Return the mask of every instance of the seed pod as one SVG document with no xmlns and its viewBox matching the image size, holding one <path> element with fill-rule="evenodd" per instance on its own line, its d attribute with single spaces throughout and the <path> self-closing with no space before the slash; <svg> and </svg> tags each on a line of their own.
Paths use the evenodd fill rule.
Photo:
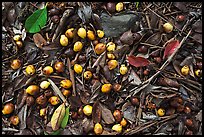
<svg viewBox="0 0 204 137">
<path fill-rule="evenodd" d="M 98 53 L 98 55 L 102 53 L 106 50 L 106 48 L 105 44 L 101 43 L 98 43 L 95 47 L 95 49 L 94 49 L 97 55 Z"/>
<path fill-rule="evenodd" d="M 115 132 L 121 133 L 122 131 L 122 126 L 119 124 L 115 124 L 112 128 L 112 130 L 117 131 Z"/>
<path fill-rule="evenodd" d="M 61 35 L 60 38 L 60 42 L 61 46 L 67 46 L 68 44 L 68 39 L 65 35 Z"/>
<path fill-rule="evenodd" d="M 77 74 L 81 74 L 83 69 L 81 65 L 77 64 L 74 65 L 74 70 Z"/>
<path fill-rule="evenodd" d="M 69 38 L 73 38 L 74 36 L 74 28 L 72 28 L 68 29 L 65 33 L 65 36 Z"/>
<path fill-rule="evenodd" d="M 86 36 L 86 30 L 83 28 L 79 28 L 77 32 L 78 36 L 82 38 L 83 40 Z"/>
<path fill-rule="evenodd" d="M 163 26 L 164 31 L 167 33 L 169 33 L 173 31 L 173 25 L 172 25 L 169 23 L 165 23 Z"/>
<path fill-rule="evenodd" d="M 112 85 L 110 84 L 104 84 L 103 86 L 102 84 L 101 91 L 104 93 L 109 93 L 111 91 Z"/>
<path fill-rule="evenodd" d="M 26 93 L 32 95 L 37 95 L 39 92 L 39 86 L 37 85 L 30 85 L 30 86 L 26 88 Z"/>
<path fill-rule="evenodd" d="M 40 87 L 43 89 L 47 89 L 49 87 L 50 83 L 51 82 L 46 81 L 42 81 L 40 84 Z"/>
<path fill-rule="evenodd" d="M 137 106 L 139 105 L 139 99 L 136 97 L 132 97 L 131 96 L 130 101 L 132 104 L 132 105 Z"/>
<path fill-rule="evenodd" d="M 111 42 L 107 43 L 107 51 L 109 51 L 110 52 L 115 50 L 116 48 L 116 47 L 115 43 Z"/>
<path fill-rule="evenodd" d="M 70 80 L 66 79 L 65 79 L 60 82 L 60 86 L 66 89 L 73 87 L 72 86 L 72 82 Z"/>
<path fill-rule="evenodd" d="M 55 70 L 59 73 L 64 72 L 65 68 L 65 66 L 63 62 L 57 61 L 59 62 L 56 62 L 54 66 Z"/>
<path fill-rule="evenodd" d="M 59 23 L 60 19 L 61 18 L 57 15 L 55 15 L 51 17 L 51 21 L 56 24 Z"/>
<path fill-rule="evenodd" d="M 80 41 L 76 41 L 78 42 L 75 42 L 73 49 L 73 51 L 78 52 L 82 50 L 83 46 L 83 45 Z"/>
<path fill-rule="evenodd" d="M 124 6 L 122 2 L 120 2 L 116 4 L 116 11 L 119 12 L 123 10 Z"/>
<path fill-rule="evenodd" d="M 90 30 L 87 31 L 87 36 L 89 40 L 95 40 L 96 37 L 95 36 L 94 32 Z"/>
<path fill-rule="evenodd" d="M 27 69 L 25 70 L 27 75 L 31 75 L 35 74 L 36 71 L 34 66 L 33 65 L 29 65 L 25 68 Z"/>
<path fill-rule="evenodd" d="M 60 100 L 59 97 L 55 96 L 51 96 L 53 97 L 50 97 L 48 101 L 52 104 L 50 105 L 55 105 L 59 104 Z"/>
<path fill-rule="evenodd" d="M 49 10 L 49 16 L 59 15 L 60 11 L 56 8 L 53 8 Z"/>
<path fill-rule="evenodd" d="M 9 119 L 9 120 L 11 123 L 11 124 L 15 125 L 15 126 L 19 124 L 20 120 L 18 116 L 16 114 L 15 116 L 11 116 Z"/>
<path fill-rule="evenodd" d="M 52 74 L 54 71 L 52 67 L 50 66 L 46 66 L 43 70 L 43 74 L 48 75 Z"/>
<path fill-rule="evenodd" d="M 113 86 L 113 90 L 116 92 L 120 92 L 120 91 L 122 87 L 120 84 L 116 83 L 114 83 Z"/>
<path fill-rule="evenodd" d="M 90 116 L 92 113 L 92 106 L 88 105 L 87 105 L 85 107 L 84 105 L 83 112 L 84 114 L 88 116 Z"/>
<path fill-rule="evenodd" d="M 46 96 L 42 95 L 41 94 L 38 98 L 37 96 L 36 103 L 40 105 L 45 105 L 47 103 L 47 99 Z"/>
<path fill-rule="evenodd" d="M 127 120 L 124 118 L 123 118 L 120 123 L 121 126 L 122 124 L 122 127 L 126 127 L 127 123 Z"/>
<path fill-rule="evenodd" d="M 116 4 L 112 2 L 108 2 L 106 6 L 106 9 L 109 11 L 107 12 L 114 13 L 116 10 Z"/>
<path fill-rule="evenodd" d="M 193 123 L 192 119 L 186 119 L 185 121 L 185 125 L 189 126 L 189 127 L 193 126 Z"/>
<path fill-rule="evenodd" d="M 103 131 L 103 129 L 100 123 L 96 123 L 94 127 L 94 132 L 96 135 L 100 135 Z"/>
<path fill-rule="evenodd" d="M 27 96 L 26 100 L 26 104 L 30 107 L 30 106 L 34 105 L 35 101 L 35 99 L 31 96 Z"/>
<path fill-rule="evenodd" d="M 108 62 L 108 66 L 109 70 L 112 70 L 117 67 L 118 63 L 117 60 L 111 60 Z"/>
<path fill-rule="evenodd" d="M 128 71 L 128 69 L 123 63 L 120 68 L 120 73 L 121 75 L 125 75 Z"/>
<path fill-rule="evenodd" d="M 20 68 L 21 66 L 21 61 L 18 59 L 14 59 L 11 63 L 11 68 L 15 70 Z"/>
<path fill-rule="evenodd" d="M 85 70 L 84 75 L 85 80 L 88 80 L 92 78 L 92 72 L 90 71 L 86 71 Z"/>
<path fill-rule="evenodd" d="M 165 110 L 162 108 L 161 108 L 157 110 L 157 114 L 160 116 L 164 116 L 165 114 Z"/>
<path fill-rule="evenodd" d="M 100 30 L 97 30 L 97 36 L 100 38 L 104 37 L 104 31 Z"/>
<path fill-rule="evenodd" d="M 2 112 L 4 115 L 9 114 L 11 114 L 14 110 L 14 105 L 12 103 L 8 103 L 4 105 Z"/>
<path fill-rule="evenodd" d="M 120 122 L 122 119 L 122 115 L 120 111 L 121 110 L 115 110 L 113 114 L 114 117 L 117 122 Z"/>
</svg>

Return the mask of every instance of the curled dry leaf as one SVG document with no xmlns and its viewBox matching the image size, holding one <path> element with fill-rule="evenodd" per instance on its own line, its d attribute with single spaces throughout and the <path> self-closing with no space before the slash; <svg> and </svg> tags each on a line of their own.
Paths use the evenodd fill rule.
<svg viewBox="0 0 204 137">
<path fill-rule="evenodd" d="M 133 55 L 131 55 L 127 57 L 129 64 L 134 65 L 132 66 L 139 67 L 147 66 L 151 63 L 150 62 L 148 59 L 141 57 L 136 57 Z"/>
<path fill-rule="evenodd" d="M 93 104 L 93 108 L 92 117 L 94 123 L 100 123 L 101 119 L 101 108 L 99 104 L 99 101 L 97 101 Z"/>
<path fill-rule="evenodd" d="M 41 47 L 47 44 L 45 39 L 44 39 L 40 33 L 36 33 L 33 35 L 33 39 L 35 44 L 38 48 L 43 48 Z"/>
<path fill-rule="evenodd" d="M 165 59 L 171 55 L 175 50 L 178 45 L 179 45 L 179 41 L 177 40 L 174 40 L 170 41 L 168 44 L 167 42 L 167 46 L 165 48 L 164 52 L 163 59 Z"/>
<path fill-rule="evenodd" d="M 65 115 L 65 104 L 64 103 L 60 105 L 54 112 L 51 119 L 51 126 L 54 131 L 58 130 Z"/>
</svg>

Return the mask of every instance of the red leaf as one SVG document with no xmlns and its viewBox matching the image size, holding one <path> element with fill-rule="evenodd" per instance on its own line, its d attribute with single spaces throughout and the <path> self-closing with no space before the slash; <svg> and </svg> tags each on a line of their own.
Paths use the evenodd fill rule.
<svg viewBox="0 0 204 137">
<path fill-rule="evenodd" d="M 165 48 L 163 59 L 164 59 L 170 56 L 175 50 L 178 45 L 179 45 L 179 41 L 177 40 L 172 40 L 174 41 L 170 41 Z"/>
<path fill-rule="evenodd" d="M 133 55 L 131 55 L 126 58 L 128 58 L 128 62 L 132 65 L 136 67 L 141 67 L 146 66 L 150 64 L 150 61 L 145 58 L 141 57 L 136 57 Z"/>
</svg>

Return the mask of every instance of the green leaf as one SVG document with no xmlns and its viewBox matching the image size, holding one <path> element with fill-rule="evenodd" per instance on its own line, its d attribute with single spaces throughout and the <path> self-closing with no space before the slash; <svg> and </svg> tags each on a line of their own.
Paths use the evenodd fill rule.
<svg viewBox="0 0 204 137">
<path fill-rule="evenodd" d="M 54 112 L 51 119 L 51 126 L 54 131 L 58 130 L 65 115 L 65 104 L 64 103 L 60 105 Z"/>
<path fill-rule="evenodd" d="M 69 107 L 67 107 L 65 111 L 66 111 L 65 114 L 65 115 L 62 121 L 61 126 L 63 129 L 65 128 L 68 122 L 69 118 Z"/>
<path fill-rule="evenodd" d="M 140 2 L 136 2 L 136 7 L 138 10 L 139 3 Z"/>
<path fill-rule="evenodd" d="M 45 8 L 36 10 L 33 14 L 26 19 L 25 26 L 26 30 L 30 33 L 36 33 L 40 31 L 42 27 L 44 27 L 46 25 L 47 19 L 47 9 L 45 5 Z"/>
</svg>

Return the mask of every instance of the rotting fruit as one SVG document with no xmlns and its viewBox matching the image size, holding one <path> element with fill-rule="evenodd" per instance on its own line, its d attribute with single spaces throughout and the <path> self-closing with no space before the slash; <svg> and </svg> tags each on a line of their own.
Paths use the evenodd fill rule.
<svg viewBox="0 0 204 137">
<path fill-rule="evenodd" d="M 48 75 L 52 74 L 54 71 L 52 67 L 50 66 L 45 66 L 47 67 L 43 68 L 43 74 Z"/>
<path fill-rule="evenodd" d="M 88 116 L 90 116 L 92 113 L 92 106 L 90 105 L 86 105 L 85 107 L 84 105 L 83 112 L 84 114 Z"/>
<path fill-rule="evenodd" d="M 108 62 L 108 66 L 109 70 L 111 70 L 115 69 L 118 65 L 118 64 L 117 60 L 111 60 L 109 61 Z"/>
<path fill-rule="evenodd" d="M 96 123 L 94 127 L 94 132 L 96 135 L 100 135 L 103 131 L 102 125 L 100 123 Z"/>
<path fill-rule="evenodd" d="M 99 38 L 103 38 L 104 36 L 104 32 L 101 30 L 97 30 L 97 35 Z"/>
<path fill-rule="evenodd" d="M 60 38 L 60 42 L 61 46 L 67 46 L 68 44 L 68 39 L 65 35 L 61 35 Z"/>
<path fill-rule="evenodd" d="M 8 103 L 4 105 L 2 112 L 4 115 L 9 114 L 11 114 L 14 110 L 14 105 L 12 103 Z"/>
<path fill-rule="evenodd" d="M 120 2 L 116 4 L 116 11 L 119 12 L 123 10 L 124 6 L 125 5 L 121 2 Z"/>
<path fill-rule="evenodd" d="M 11 68 L 15 70 L 20 68 L 21 66 L 21 61 L 18 59 L 14 59 L 11 63 Z"/>
<path fill-rule="evenodd" d="M 60 72 L 64 72 L 65 68 L 65 66 L 63 62 L 58 61 L 58 62 L 55 63 L 54 67 L 56 71 L 60 73 Z"/>
<path fill-rule="evenodd" d="M 68 31 L 65 32 L 65 36 L 69 38 L 73 38 L 74 37 L 74 33 L 72 32 L 74 32 L 74 28 L 70 28 L 66 30 Z"/>
<path fill-rule="evenodd" d="M 166 22 L 163 26 L 164 31 L 168 33 L 172 32 L 173 30 L 173 25 L 167 22 L 167 24 Z"/>
<path fill-rule="evenodd" d="M 75 43 L 73 49 L 73 51 L 78 52 L 82 50 L 83 46 L 82 42 L 78 41 L 76 42 Z"/>
<path fill-rule="evenodd" d="M 181 73 L 186 76 L 187 75 L 189 74 L 190 70 L 189 66 L 186 65 L 181 68 Z"/>
<path fill-rule="evenodd" d="M 47 103 L 47 99 L 45 95 L 41 94 L 43 95 L 40 95 L 40 96 L 36 98 L 36 103 L 40 105 L 43 105 Z"/>
<path fill-rule="evenodd" d="M 121 133 L 122 131 L 122 125 L 118 124 L 115 124 L 112 128 L 112 130 L 117 131 L 115 132 Z"/>
<path fill-rule="evenodd" d="M 39 93 L 39 86 L 37 85 L 31 85 L 26 88 L 26 93 L 31 95 L 35 95 Z"/>
<path fill-rule="evenodd" d="M 55 105 L 59 104 L 60 100 L 59 101 L 59 97 L 55 96 L 51 96 L 53 97 L 50 97 L 48 101 L 49 101 L 51 105 Z"/>
<path fill-rule="evenodd" d="M 51 82 L 46 81 L 42 81 L 40 84 L 40 87 L 43 89 L 47 89 L 49 87 L 50 83 Z"/>
<path fill-rule="evenodd" d="M 88 80 L 92 78 L 92 72 L 90 71 L 85 71 L 84 73 L 84 77 L 87 81 Z"/>
<path fill-rule="evenodd" d="M 19 124 L 20 120 L 18 116 L 16 114 L 15 116 L 11 116 L 9 119 L 9 120 L 13 126 L 14 124 L 15 126 Z"/>
<path fill-rule="evenodd" d="M 121 110 L 115 110 L 113 113 L 113 115 L 116 121 L 119 122 L 122 120 L 122 115 L 120 111 Z"/>
<path fill-rule="evenodd" d="M 87 31 L 87 36 L 89 40 L 95 40 L 96 37 L 95 36 L 94 32 L 90 30 Z"/>
<path fill-rule="evenodd" d="M 101 88 L 101 91 L 104 93 L 109 93 L 111 90 L 112 86 L 109 82 L 109 84 L 103 84 Z"/>
<path fill-rule="evenodd" d="M 122 64 L 120 68 L 120 74 L 122 75 L 124 75 L 128 72 L 128 68 L 124 65 L 126 64 Z"/>
<path fill-rule="evenodd" d="M 159 108 L 157 111 L 157 114 L 160 116 L 164 116 L 165 114 L 165 110 L 163 108 Z"/>
<path fill-rule="evenodd" d="M 85 28 L 79 28 L 77 32 L 78 36 L 82 38 L 83 40 L 86 36 L 86 32 Z"/>
<path fill-rule="evenodd" d="M 103 43 L 98 43 L 95 47 L 95 51 L 97 55 L 98 53 L 98 55 L 102 53 L 106 50 L 106 45 Z"/>
<path fill-rule="evenodd" d="M 71 88 L 72 84 L 72 83 L 69 79 L 65 79 L 60 82 L 60 86 L 66 89 Z"/>
<path fill-rule="evenodd" d="M 107 51 L 109 51 L 110 52 L 115 50 L 116 48 L 116 47 L 115 43 L 111 42 L 108 42 L 107 45 Z"/>
<path fill-rule="evenodd" d="M 81 65 L 77 64 L 74 65 L 74 70 L 77 74 L 81 74 L 83 69 Z"/>
<path fill-rule="evenodd" d="M 36 71 L 34 65 L 29 65 L 25 68 L 27 69 L 25 70 L 27 75 L 31 75 L 35 74 Z"/>
</svg>

